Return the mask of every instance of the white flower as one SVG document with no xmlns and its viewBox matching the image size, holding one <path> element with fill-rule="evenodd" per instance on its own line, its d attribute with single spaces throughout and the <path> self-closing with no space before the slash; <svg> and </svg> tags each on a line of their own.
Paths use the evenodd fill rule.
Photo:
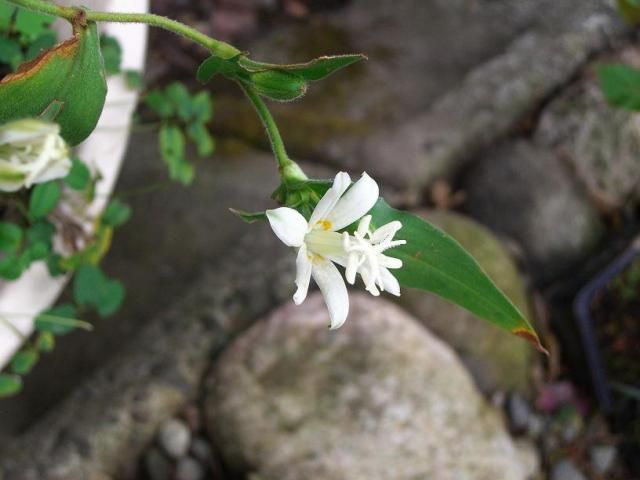
<svg viewBox="0 0 640 480">
<path fill-rule="evenodd" d="M 347 281 L 353 285 L 355 281 L 356 273 L 360 273 L 367 289 L 372 295 L 377 296 L 384 290 L 396 296 L 400 296 L 400 286 L 396 278 L 388 270 L 402 268 L 402 260 L 382 254 L 386 250 L 398 246 L 406 244 L 406 240 L 393 240 L 394 235 L 403 227 L 400 221 L 393 221 L 371 232 L 369 228 L 372 216 L 368 215 L 360 220 L 358 227 L 353 236 L 344 231 L 343 236 L 343 245 L 348 257 L 345 274 Z"/>
<path fill-rule="evenodd" d="M 348 293 L 344 280 L 334 263 L 347 267 L 351 280 L 355 280 L 355 272 L 360 273 L 368 286 L 372 278 L 386 289 L 398 294 L 400 290 L 385 275 L 392 276 L 386 268 L 399 268 L 402 262 L 381 254 L 385 249 L 401 244 L 390 240 L 401 225 L 398 221 L 375 231 L 385 230 L 379 234 L 369 234 L 369 241 L 373 242 L 369 247 L 355 246 L 347 233 L 341 234 L 340 230 L 361 219 L 377 202 L 379 191 L 377 183 L 365 173 L 352 187 L 348 173 L 341 172 L 336 175 L 332 186 L 318 203 L 308 222 L 300 213 L 293 209 L 286 207 L 266 211 L 266 215 L 274 232 L 282 242 L 289 246 L 298 248 L 296 264 L 296 290 L 293 299 L 298 306 L 306 297 L 311 276 L 316 281 L 326 302 L 331 320 L 330 329 L 336 329 L 345 322 L 349 307 Z M 367 243 L 364 231 L 353 241 Z M 376 260 L 381 267 L 373 268 Z M 347 266 L 351 258 L 351 267 Z M 348 244 L 350 252 L 345 249 Z"/>
<path fill-rule="evenodd" d="M 59 134 L 60 128 L 57 124 L 34 119 L 23 119 L 0 126 L 0 191 L 16 191 L 24 187 L 28 188 L 36 183 L 40 183 L 66 176 L 71 168 L 71 162 L 67 145 Z"/>
</svg>

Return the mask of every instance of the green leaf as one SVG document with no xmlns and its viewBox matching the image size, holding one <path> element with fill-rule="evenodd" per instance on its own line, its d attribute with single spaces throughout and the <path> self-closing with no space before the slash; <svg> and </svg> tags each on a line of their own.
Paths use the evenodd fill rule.
<svg viewBox="0 0 640 480">
<path fill-rule="evenodd" d="M 28 41 L 32 40 L 37 37 L 46 32 L 55 19 L 54 17 L 41 13 L 19 8 L 16 15 L 14 25 L 15 29 L 22 34 L 24 38 Z"/>
<path fill-rule="evenodd" d="M 11 254 L 16 253 L 22 244 L 23 234 L 21 227 L 15 224 L 7 222 L 0 222 L 0 251 L 6 254 Z"/>
<path fill-rule="evenodd" d="M 62 137 L 73 147 L 86 138 L 94 130 L 103 108 L 106 95 L 106 83 L 96 24 L 89 21 L 87 27 L 77 27 L 73 37 L 66 41 L 43 53 L 37 60 L 24 65 L 18 72 L 5 76 L 0 84 L 0 124 L 26 117 L 38 117 L 54 102 L 60 102 L 63 106 L 55 120 L 60 124 Z"/>
<path fill-rule="evenodd" d="M 0 398 L 5 398 L 11 396 L 20 392 L 22 388 L 22 380 L 19 376 L 15 375 L 6 374 L 0 373 Z"/>
<path fill-rule="evenodd" d="M 74 278 L 73 291 L 75 301 L 80 305 L 94 307 L 101 317 L 106 317 L 116 312 L 121 305 L 124 299 L 124 288 L 120 281 L 109 279 L 97 266 L 91 265 L 82 265 L 79 269 Z"/>
<path fill-rule="evenodd" d="M 196 74 L 197 80 L 202 83 L 207 83 L 215 76 L 221 74 L 231 78 L 242 77 L 246 75 L 246 71 L 238 65 L 240 55 L 230 59 L 223 59 L 216 56 L 212 56 L 205 60 L 199 67 Z"/>
<path fill-rule="evenodd" d="M 175 110 L 173 105 L 166 95 L 161 90 L 151 90 L 144 98 L 144 103 L 161 118 L 164 119 L 170 118 L 174 114 Z"/>
<path fill-rule="evenodd" d="M 144 85 L 144 80 L 141 72 L 136 70 L 125 70 L 125 79 L 128 87 L 134 90 L 141 90 Z"/>
<path fill-rule="evenodd" d="M 187 122 L 191 119 L 192 114 L 191 101 L 191 97 L 185 85 L 179 82 L 175 82 L 166 87 L 165 92 L 168 99 L 172 102 L 179 117 L 182 121 Z"/>
<path fill-rule="evenodd" d="M 42 331 L 38 336 L 36 341 L 36 345 L 37 349 L 41 352 L 46 353 L 53 351 L 55 344 L 55 338 L 52 332 Z"/>
<path fill-rule="evenodd" d="M 25 60 L 28 61 L 35 59 L 42 51 L 52 48 L 57 42 L 57 36 L 55 32 L 51 31 L 46 31 L 38 37 L 29 45 L 25 55 Z"/>
<path fill-rule="evenodd" d="M 86 188 L 91 180 L 91 173 L 86 164 L 76 157 L 72 157 L 72 167 L 68 174 L 65 178 L 64 181 L 67 186 L 73 190 L 82 191 Z"/>
<path fill-rule="evenodd" d="M 258 221 L 266 220 L 266 212 L 255 212 L 253 213 L 231 208 L 229 210 L 240 218 L 245 222 L 249 224 L 256 223 L 254 222 Z"/>
<path fill-rule="evenodd" d="M 210 121 L 212 117 L 212 101 L 209 92 L 205 91 L 202 91 L 192 97 L 191 108 L 192 106 L 192 116 L 195 121 L 201 123 L 206 123 Z"/>
<path fill-rule="evenodd" d="M 15 354 L 11 362 L 11 366 L 13 373 L 17 374 L 22 375 L 28 374 L 36 364 L 39 358 L 38 352 L 33 350 L 23 350 Z"/>
<path fill-rule="evenodd" d="M 402 286 L 425 290 L 436 294 L 468 310 L 475 315 L 529 341 L 541 351 L 545 352 L 533 328 L 508 298 L 501 292 L 473 258 L 454 239 L 430 224 L 412 214 L 391 208 L 383 199 L 379 199 L 370 213 L 376 226 L 380 226 L 395 220 L 402 222 L 402 228 L 395 237 L 408 241 L 405 245 L 388 250 L 385 254 L 403 260 L 403 267 L 393 271 Z"/>
<path fill-rule="evenodd" d="M 122 49 L 117 39 L 117 38 L 104 34 L 100 35 L 100 45 L 102 54 L 104 61 L 105 70 L 108 75 L 113 75 L 119 73 L 121 69 L 122 53 Z"/>
<path fill-rule="evenodd" d="M 193 167 L 186 161 L 185 154 L 185 140 L 183 132 L 178 127 L 171 125 L 165 125 L 161 127 L 159 135 L 160 151 L 162 157 L 169 169 L 169 175 L 171 179 L 182 183 L 187 186 L 192 182 L 194 175 Z"/>
<path fill-rule="evenodd" d="M 210 155 L 214 152 L 215 144 L 211 135 L 205 126 L 200 123 L 193 123 L 187 127 L 187 133 L 189 137 L 197 146 L 198 154 L 202 157 Z"/>
<path fill-rule="evenodd" d="M 0 36 L 0 63 L 4 63 L 9 65 L 13 65 L 21 63 L 23 59 L 22 49 L 18 41 L 11 38 Z"/>
<path fill-rule="evenodd" d="M 306 63 L 285 65 L 267 64 L 256 62 L 240 60 L 240 65 L 250 71 L 276 70 L 280 70 L 295 74 L 305 80 L 310 81 L 317 81 L 323 79 L 339 70 L 362 60 L 368 59 L 365 55 L 359 54 L 349 54 L 351 55 L 324 56 L 317 58 Z"/>
<path fill-rule="evenodd" d="M 0 31 L 8 30 L 13 22 L 13 17 L 16 9 L 13 5 L 9 5 L 6 1 L 0 0 Z"/>
<path fill-rule="evenodd" d="M 640 70 L 635 68 L 624 65 L 601 65 L 597 67 L 597 71 L 603 93 L 610 104 L 622 108 L 636 111 L 640 110 Z"/>
<path fill-rule="evenodd" d="M 119 200 L 115 199 L 109 203 L 102 215 L 102 223 L 109 226 L 116 228 L 127 222 L 131 215 L 131 208 Z"/>
<path fill-rule="evenodd" d="M 19 278 L 26 267 L 25 262 L 25 258 L 20 255 L 12 254 L 14 255 L 7 255 L 0 259 L 0 278 L 8 280 L 15 280 Z"/>
<path fill-rule="evenodd" d="M 57 180 L 36 185 L 31 193 L 29 204 L 29 215 L 34 220 L 43 219 L 56 207 L 61 195 L 61 189 Z"/>
<path fill-rule="evenodd" d="M 69 304 L 62 304 L 46 311 L 38 315 L 35 320 L 35 328 L 41 332 L 47 332 L 56 335 L 64 335 L 76 329 L 81 329 L 89 331 L 92 330 L 92 326 L 87 322 L 76 319 L 77 311 L 73 305 Z"/>
<path fill-rule="evenodd" d="M 26 231 L 26 237 L 30 245 L 43 244 L 49 249 L 51 248 L 53 236 L 56 230 L 55 226 L 50 222 L 46 220 L 39 220 L 32 224 Z"/>
</svg>

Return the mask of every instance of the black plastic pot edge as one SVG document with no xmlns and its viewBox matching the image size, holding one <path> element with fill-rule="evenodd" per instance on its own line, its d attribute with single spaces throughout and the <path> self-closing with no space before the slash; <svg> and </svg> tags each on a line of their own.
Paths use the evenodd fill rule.
<svg viewBox="0 0 640 480">
<path fill-rule="evenodd" d="M 623 253 L 598 274 L 579 291 L 574 302 L 573 307 L 586 357 L 588 366 L 590 370 L 592 384 L 600 407 L 606 412 L 610 412 L 612 405 L 611 391 L 608 378 L 601 358 L 594 331 L 594 321 L 591 315 L 591 304 L 596 293 L 607 285 L 613 277 L 622 271 L 640 254 L 640 237 L 637 237 Z"/>
</svg>

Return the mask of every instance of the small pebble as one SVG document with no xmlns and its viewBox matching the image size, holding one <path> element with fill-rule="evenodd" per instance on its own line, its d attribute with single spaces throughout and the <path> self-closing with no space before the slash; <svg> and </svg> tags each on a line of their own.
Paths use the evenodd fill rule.
<svg viewBox="0 0 640 480">
<path fill-rule="evenodd" d="M 512 428 L 517 432 L 522 432 L 526 430 L 528 425 L 529 419 L 531 415 L 531 409 L 528 403 L 521 395 L 515 393 L 509 396 L 507 404 L 507 409 Z"/>
<path fill-rule="evenodd" d="M 587 480 L 583 473 L 576 467 L 572 461 L 566 459 L 561 461 L 554 465 L 551 472 L 550 480 Z"/>
<path fill-rule="evenodd" d="M 176 469 L 175 480 L 203 480 L 205 476 L 205 468 L 196 460 L 190 457 L 184 457 L 178 461 Z"/>
<path fill-rule="evenodd" d="M 191 441 L 191 433 L 187 425 L 183 422 L 175 418 L 165 421 L 161 426 L 158 435 L 158 440 L 160 445 L 168 455 L 173 458 L 178 459 L 186 455 Z"/>
<path fill-rule="evenodd" d="M 190 451 L 194 458 L 195 458 L 205 465 L 209 465 L 213 460 L 213 454 L 211 446 L 208 441 L 204 437 L 196 436 L 193 440 L 191 446 Z"/>
<path fill-rule="evenodd" d="M 529 417 L 527 424 L 527 433 L 531 438 L 537 439 L 544 433 L 545 427 L 545 421 L 543 417 L 532 413 Z"/>
<path fill-rule="evenodd" d="M 152 447 L 145 453 L 143 461 L 145 470 L 149 479 L 152 480 L 171 480 L 172 474 L 172 465 L 170 460 L 156 447 Z"/>
<path fill-rule="evenodd" d="M 609 472 L 614 465 L 617 455 L 616 447 L 609 445 L 599 445 L 591 448 L 589 452 L 591 462 L 593 466 L 599 474 L 603 475 Z"/>
</svg>

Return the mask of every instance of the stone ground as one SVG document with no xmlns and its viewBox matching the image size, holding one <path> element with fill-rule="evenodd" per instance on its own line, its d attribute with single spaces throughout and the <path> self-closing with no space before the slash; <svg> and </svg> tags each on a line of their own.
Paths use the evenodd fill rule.
<svg viewBox="0 0 640 480">
<path fill-rule="evenodd" d="M 515 303 L 536 315 L 542 332 L 547 332 L 544 309 L 528 297 L 532 286 L 545 288 L 565 281 L 602 249 L 616 222 L 623 222 L 638 205 L 640 140 L 635 116 L 610 110 L 597 90 L 592 65 L 619 55 L 632 62 L 636 55 L 632 36 L 604 1 L 590 0 L 523 2 L 519 0 L 398 0 L 391 3 L 353 0 L 344 6 L 294 21 L 280 21 L 243 41 L 256 58 L 302 61 L 315 54 L 360 51 L 370 54 L 368 62 L 316 86 L 301 102 L 274 106 L 292 153 L 308 162 L 310 173 L 328 177 L 338 168 L 373 173 L 396 204 L 409 207 L 455 206 L 465 214 L 425 213 L 473 252 L 488 271 L 496 271 Z M 1 405 L 0 442 L 8 449 L 0 462 L 0 479 L 149 478 L 231 478 L 225 469 L 252 480 L 279 478 L 279 467 L 252 450 L 239 415 L 238 430 L 223 434 L 234 441 L 220 458 L 206 438 L 216 437 L 217 427 L 201 420 L 205 398 L 227 398 L 233 391 L 204 395 L 203 386 L 218 352 L 237 350 L 247 336 L 242 332 L 260 319 L 259 328 L 270 329 L 266 313 L 287 301 L 292 289 L 293 258 L 264 225 L 245 225 L 227 211 L 228 206 L 254 211 L 269 205 L 268 196 L 278 179 L 253 113 L 220 85 L 215 122 L 220 148 L 215 157 L 199 162 L 197 179 L 192 189 L 170 185 L 142 195 L 135 190 L 165 179 L 150 133 L 135 132 L 118 189 L 129 193 L 135 217 L 118 233 L 105 269 L 125 282 L 130 297 L 117 317 L 98 323 L 93 333 L 67 336 L 29 378 L 24 394 Z M 598 417 L 583 420 L 580 395 L 561 383 L 541 384 L 555 377 L 559 358 L 555 349 L 546 378 L 527 344 L 504 335 L 436 299 L 425 299 L 409 294 L 401 304 L 416 320 L 395 319 L 405 314 L 388 314 L 408 329 L 428 327 L 456 351 L 492 404 L 487 404 L 471 386 L 470 398 L 497 419 L 496 406 L 503 406 L 510 420 L 508 427 L 520 439 L 512 442 L 500 420 L 491 420 L 492 435 L 513 450 L 521 440 L 528 443 L 529 460 L 508 466 L 522 472 L 542 469 L 554 479 L 612 478 L 618 466 L 606 459 L 611 442 Z M 162 47 L 151 55 L 150 81 L 161 81 L 192 66 L 195 53 L 172 39 L 172 47 L 185 54 L 169 63 Z M 327 467 L 304 462 L 305 449 L 290 454 L 303 473 Z M 478 341 L 469 345 L 454 325 L 472 325 Z M 302 430 L 296 433 L 277 431 L 281 442 L 315 433 Z M 534 404 L 534 392 L 558 400 L 553 406 Z M 176 413 L 188 433 L 165 424 Z M 335 439 L 337 432 L 327 430 L 319 442 Z M 348 431 L 356 441 L 363 433 L 354 426 Z M 284 406 L 294 399 L 277 389 Z M 449 346 L 443 356 L 458 364 Z M 245 454 L 227 452 L 244 444 Z M 542 448 L 531 454 L 532 440 Z M 269 405 L 263 398 L 255 408 Z M 445 464 L 453 460 L 438 453 Z"/>
</svg>

